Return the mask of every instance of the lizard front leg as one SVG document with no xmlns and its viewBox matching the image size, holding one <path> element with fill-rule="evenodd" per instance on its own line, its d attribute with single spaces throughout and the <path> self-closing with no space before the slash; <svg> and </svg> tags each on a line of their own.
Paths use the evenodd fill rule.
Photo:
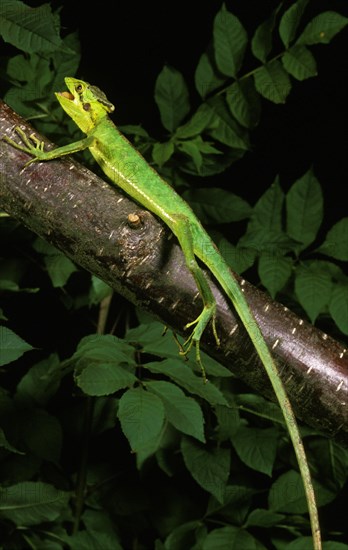
<svg viewBox="0 0 348 550">
<path fill-rule="evenodd" d="M 95 140 L 94 136 L 90 136 L 67 145 L 48 151 L 44 151 L 44 142 L 39 140 L 34 134 L 27 135 L 18 125 L 15 130 L 20 137 L 24 145 L 18 143 L 7 136 L 3 136 L 2 140 L 8 143 L 12 146 L 33 156 L 25 165 L 26 166 L 34 162 L 50 160 L 57 158 L 83 150 L 91 146 Z"/>
</svg>

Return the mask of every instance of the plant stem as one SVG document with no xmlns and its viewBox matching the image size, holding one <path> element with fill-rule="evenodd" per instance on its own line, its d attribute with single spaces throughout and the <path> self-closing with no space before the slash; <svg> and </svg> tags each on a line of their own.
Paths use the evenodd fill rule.
<svg viewBox="0 0 348 550">
<path fill-rule="evenodd" d="M 94 407 L 95 399 L 88 395 L 85 399 L 85 405 L 82 432 L 80 463 L 77 478 L 75 496 L 75 513 L 72 534 L 76 534 L 79 530 L 81 518 L 84 508 L 86 490 L 90 439 L 93 419 Z M 97 334 L 104 334 L 109 310 L 113 293 L 104 298 L 99 305 L 99 311 L 97 327 Z"/>
<path fill-rule="evenodd" d="M 94 399 L 88 396 L 85 400 L 85 406 L 83 424 L 83 428 L 81 446 L 80 464 L 77 479 L 75 497 L 75 514 L 72 535 L 76 534 L 79 530 L 80 522 L 84 507 L 86 483 L 87 479 L 87 472 L 89 453 L 89 444 L 94 408 Z"/>
<path fill-rule="evenodd" d="M 228 92 L 234 83 L 245 79 L 253 75 L 261 69 L 272 62 L 282 57 L 286 52 L 286 50 L 283 51 L 275 55 L 269 60 L 265 63 L 263 63 L 260 65 L 251 70 L 237 78 L 233 79 L 232 83 L 226 85 L 218 91 L 216 92 L 212 92 L 213 95 L 218 96 Z"/>
<path fill-rule="evenodd" d="M 108 315 L 113 295 L 113 292 L 112 292 L 102 300 L 99 306 L 99 313 L 98 320 L 97 329 L 96 333 L 101 335 L 105 333 L 105 329 Z"/>
</svg>

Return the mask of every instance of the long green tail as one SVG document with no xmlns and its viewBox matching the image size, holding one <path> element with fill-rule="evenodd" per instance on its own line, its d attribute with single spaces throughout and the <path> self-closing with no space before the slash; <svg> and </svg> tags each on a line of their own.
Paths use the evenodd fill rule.
<svg viewBox="0 0 348 550">
<path fill-rule="evenodd" d="M 313 539 L 314 549 L 318 550 L 322 548 L 317 506 L 310 472 L 302 440 L 296 419 L 278 370 L 277 366 L 270 352 L 259 327 L 249 307 L 245 297 L 238 282 L 221 256 L 215 249 L 213 244 L 207 236 L 207 243 L 202 243 L 202 250 L 195 250 L 195 254 L 200 258 L 213 274 L 220 284 L 231 301 L 250 337 L 268 375 L 284 417 L 285 421 L 296 455 L 301 475 L 304 485 L 310 518 Z M 204 253 L 209 249 L 209 254 Z"/>
</svg>

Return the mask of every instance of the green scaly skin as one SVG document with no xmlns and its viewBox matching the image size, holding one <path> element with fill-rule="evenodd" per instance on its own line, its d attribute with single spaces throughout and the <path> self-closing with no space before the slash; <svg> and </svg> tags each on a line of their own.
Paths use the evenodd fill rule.
<svg viewBox="0 0 348 550">
<path fill-rule="evenodd" d="M 197 361 L 201 367 L 205 382 L 205 374 L 200 355 L 200 339 L 207 325 L 211 320 L 216 341 L 219 345 L 215 324 L 216 303 L 206 278 L 198 264 L 196 258 L 200 259 L 216 278 L 231 301 L 242 321 L 254 345 L 268 375 L 284 416 L 297 458 L 306 493 L 311 523 L 314 550 L 322 549 L 317 507 L 309 469 L 303 445 L 295 417 L 274 360 L 237 281 L 212 241 L 188 205 L 149 165 L 118 130 L 107 115 L 115 109 L 101 90 L 83 81 L 68 77 L 64 80 L 69 91 L 55 94 L 62 107 L 87 137 L 79 141 L 48 152 L 44 151 L 43 144 L 33 135 L 29 138 L 17 127 L 17 131 L 26 146 L 22 146 L 5 136 L 4 139 L 13 146 L 34 156 L 28 163 L 53 159 L 88 148 L 95 159 L 112 182 L 119 187 L 140 204 L 162 219 L 176 236 L 183 251 L 187 265 L 195 280 L 203 302 L 203 309 L 198 318 L 186 325 L 185 329 L 193 327 L 191 334 L 183 345 L 181 352 L 184 356 L 195 345 Z"/>
</svg>

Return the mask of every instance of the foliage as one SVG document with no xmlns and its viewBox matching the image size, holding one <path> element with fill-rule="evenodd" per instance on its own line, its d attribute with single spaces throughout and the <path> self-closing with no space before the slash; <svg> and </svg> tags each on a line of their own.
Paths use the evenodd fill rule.
<svg viewBox="0 0 348 550">
<path fill-rule="evenodd" d="M 302 549 L 311 548 L 302 483 L 278 407 L 247 391 L 225 368 L 206 355 L 203 360 L 210 381 L 203 385 L 193 358 L 185 365 L 178 357 L 176 342 L 159 325 L 139 312 L 137 327 L 119 323 L 118 337 L 96 328 L 99 304 L 108 303 L 111 291 L 103 282 L 84 273 L 57 250 L 27 232 L 13 220 L 0 217 L 1 253 L 0 363 L 3 369 L 0 399 L 0 519 L 3 548 L 148 548 L 171 550 L 185 548 Z M 259 123 L 264 100 L 284 104 L 293 86 L 317 74 L 314 45 L 329 43 L 348 22 L 342 15 L 328 10 L 306 21 L 305 9 L 309 0 L 297 0 L 286 10 L 282 4 L 249 37 L 240 20 L 223 5 L 214 18 L 211 43 L 198 61 L 194 76 L 195 93 L 200 99 L 197 109 L 191 106 L 192 87 L 175 67 L 165 66 L 155 81 L 154 96 L 168 139 L 159 143 L 140 126 L 123 127 L 150 162 L 176 185 L 205 225 L 214 229 L 213 235 L 228 264 L 240 273 L 256 268 L 261 283 L 271 295 L 294 301 L 313 323 L 330 317 L 338 332 L 348 335 L 348 279 L 343 270 L 348 259 L 348 217 L 337 221 L 323 238 L 320 233 L 324 209 L 322 190 L 312 167 L 284 193 L 278 177 L 254 205 L 226 190 L 215 187 L 188 187 L 189 174 L 204 178 L 220 173 L 250 150 L 251 133 Z M 79 43 L 75 32 L 61 39 L 59 15 L 46 4 L 34 9 L 16 0 L 1 0 L 0 15 L 2 38 L 23 52 L 6 60 L 5 72 L 8 84 L 4 99 L 23 116 L 34 119 L 38 129 L 58 141 L 71 140 L 75 131 L 54 99 L 53 92 L 63 87 L 63 76 L 76 74 L 79 63 Z M 348 474 L 348 451 L 307 428 L 304 432 L 323 516 L 332 514 Z M 47 299 L 51 305 L 51 333 L 56 322 L 67 322 L 73 336 L 65 343 L 66 330 L 54 335 L 53 341 L 43 333 L 25 342 L 27 319 L 36 319 L 36 306 Z M 324 550 L 345 550 L 343 524 L 336 532 L 326 525 Z M 216 225 L 245 222 L 245 233 L 233 244 L 227 241 Z M 247 48 L 258 63 L 255 69 L 243 73 Z M 22 322 L 15 312 L 29 310 Z M 278 41 L 284 50 L 275 52 Z"/>
</svg>

